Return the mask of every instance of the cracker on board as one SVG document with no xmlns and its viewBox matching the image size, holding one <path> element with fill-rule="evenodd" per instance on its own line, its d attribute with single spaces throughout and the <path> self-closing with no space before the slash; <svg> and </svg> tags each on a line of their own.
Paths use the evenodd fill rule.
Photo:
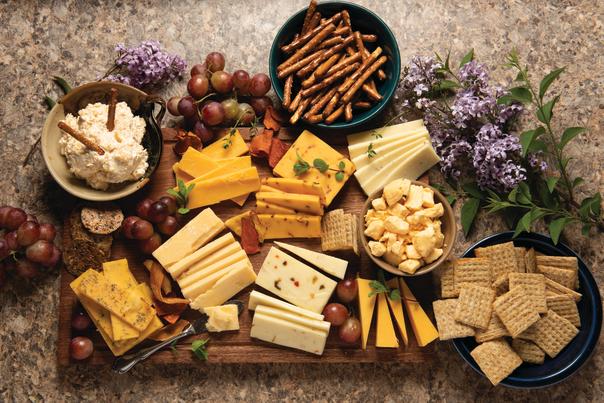
<svg viewBox="0 0 604 403">
<path fill-rule="evenodd" d="M 512 342 L 512 348 L 521 358 L 525 362 L 539 365 L 544 363 L 545 356 L 545 352 L 542 350 L 535 344 L 533 342 L 520 339 L 514 339 Z"/>
<path fill-rule="evenodd" d="M 536 273 L 509 273 L 509 288 L 512 289 L 518 286 L 524 286 L 527 290 L 529 297 L 532 301 L 538 313 L 543 313 L 547 312 L 545 279 L 544 275 Z"/>
<path fill-rule="evenodd" d="M 475 339 L 477 343 L 481 343 L 492 340 L 511 335 L 509 333 L 499 318 L 495 313 L 492 313 L 490 321 L 488 326 L 486 330 L 477 329 L 475 335 Z"/>
<path fill-rule="evenodd" d="M 71 212 L 69 216 L 65 221 L 62 234 L 63 236 L 63 251 L 62 255 L 66 270 L 74 276 L 78 276 L 90 268 L 100 270 L 103 262 L 109 260 L 111 253 L 111 249 L 113 238 L 109 235 L 99 235 L 90 233 L 83 225 L 81 218 L 81 212 L 78 207 Z"/>
<path fill-rule="evenodd" d="M 536 263 L 536 256 L 534 248 L 531 248 L 526 252 L 525 257 L 525 268 L 527 273 L 532 273 L 537 272 Z"/>
<path fill-rule="evenodd" d="M 476 248 L 474 252 L 477 257 L 483 257 L 491 259 L 492 280 L 494 281 L 498 279 L 501 275 L 512 272 L 518 272 L 519 270 L 517 263 L 516 252 L 515 253 L 513 242 L 509 242 L 505 243 L 479 248 Z"/>
<path fill-rule="evenodd" d="M 577 283 L 577 272 L 570 269 L 561 268 L 550 266 L 544 266 L 537 264 L 537 272 L 544 274 L 548 278 L 567 288 L 575 290 Z"/>
<path fill-rule="evenodd" d="M 491 288 L 495 290 L 497 296 L 501 295 L 509 291 L 509 273 L 502 275 L 496 280 L 492 283 Z"/>
<path fill-rule="evenodd" d="M 561 316 L 569 320 L 574 326 L 579 327 L 581 326 L 581 322 L 580 317 L 576 303 L 570 296 L 564 295 L 558 295 L 554 296 L 550 296 L 546 298 L 547 307 Z"/>
<path fill-rule="evenodd" d="M 577 302 L 581 300 L 583 294 L 581 294 L 554 281 L 546 277 L 545 281 L 546 283 L 546 289 L 549 293 L 553 293 L 557 295 L 567 295 L 574 299 Z"/>
<path fill-rule="evenodd" d="M 117 206 L 111 203 L 101 203 L 96 205 L 84 206 L 81 210 L 81 220 L 84 227 L 90 232 L 94 234 L 107 235 L 112 233 L 119 229 L 124 219 L 124 215 L 121 209 Z"/>
<path fill-rule="evenodd" d="M 495 291 L 489 288 L 466 283 L 461 286 L 457 305 L 454 316 L 455 320 L 473 327 L 483 329 L 487 328 L 492 314 L 493 302 L 495 298 Z"/>
<path fill-rule="evenodd" d="M 501 296 L 497 297 L 493 305 L 494 310 L 510 333 L 511 337 L 516 337 L 532 325 L 539 320 L 540 316 L 533 304 L 527 290 L 524 286 L 517 286 Z"/>
<path fill-rule="evenodd" d="M 526 252 L 526 248 L 522 247 L 514 247 L 519 272 L 526 272 L 525 258 Z"/>
<path fill-rule="evenodd" d="M 569 344 L 579 331 L 569 320 L 557 314 L 553 310 L 549 310 L 546 315 L 541 318 L 535 325 L 535 329 L 534 341 L 549 357 L 553 358 L 557 356 L 561 350 Z"/>
<path fill-rule="evenodd" d="M 433 303 L 433 308 L 440 340 L 448 340 L 456 338 L 460 338 L 474 336 L 475 330 L 471 327 L 458 322 L 454 318 L 455 311 L 457 306 L 457 299 L 447 299 L 443 300 L 435 300 Z"/>
<path fill-rule="evenodd" d="M 523 363 L 522 359 L 509 345 L 505 340 L 492 340 L 479 345 L 470 353 L 482 371 L 493 385 L 496 385 L 512 373 L 518 367 Z"/>
<path fill-rule="evenodd" d="M 355 221 L 357 216 L 350 214 L 345 214 L 343 209 L 337 209 L 329 212 L 324 215 L 322 221 L 321 245 L 322 251 L 351 250 L 358 254 L 357 236 L 353 233 L 357 228 Z"/>
<path fill-rule="evenodd" d="M 478 285 L 484 287 L 490 287 L 492 279 L 491 278 L 490 261 L 486 258 L 458 258 L 454 264 L 454 282 L 455 286 L 458 291 L 464 283 L 468 283 Z"/>
<path fill-rule="evenodd" d="M 442 273 L 440 278 L 441 284 L 441 298 L 453 298 L 459 296 L 459 290 L 455 287 L 454 276 L 454 262 L 448 261 L 442 266 Z"/>
</svg>

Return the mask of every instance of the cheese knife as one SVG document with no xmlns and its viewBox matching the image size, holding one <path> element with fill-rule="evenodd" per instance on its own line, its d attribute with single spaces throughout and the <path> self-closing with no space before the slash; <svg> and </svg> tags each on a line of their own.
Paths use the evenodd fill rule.
<svg viewBox="0 0 604 403">
<path fill-rule="evenodd" d="M 206 325 L 208 320 L 208 316 L 204 314 L 182 330 L 181 333 L 155 345 L 140 350 L 134 353 L 129 354 L 116 358 L 112 366 L 112 369 L 119 374 L 123 374 L 127 372 L 139 363 L 145 360 L 155 353 L 163 349 L 184 338 L 203 333 L 207 331 Z M 239 300 L 229 300 L 225 304 L 233 304 L 237 305 L 239 315 L 244 311 L 244 303 Z"/>
</svg>

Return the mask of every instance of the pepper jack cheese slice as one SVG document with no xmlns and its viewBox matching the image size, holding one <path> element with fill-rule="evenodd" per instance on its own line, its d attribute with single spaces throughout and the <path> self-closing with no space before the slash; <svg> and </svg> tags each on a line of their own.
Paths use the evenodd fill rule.
<svg viewBox="0 0 604 403">
<path fill-rule="evenodd" d="M 377 318 L 376 341 L 376 347 L 387 348 L 398 348 L 399 344 L 395 332 L 387 300 L 388 299 L 384 293 L 377 294 Z"/>
<path fill-rule="evenodd" d="M 187 205 L 188 208 L 192 209 L 218 203 L 225 200 L 257 191 L 260 187 L 260 179 L 256 167 L 252 167 L 230 173 L 221 176 L 203 180 L 195 183 L 195 186 L 189 194 Z"/>
<path fill-rule="evenodd" d="M 220 218 L 209 208 L 202 211 L 180 230 L 153 252 L 153 256 L 157 259 L 162 266 L 167 269 L 174 264 L 192 253 L 212 239 L 225 228 L 224 224 Z"/>
<path fill-rule="evenodd" d="M 259 192 L 255 194 L 256 200 L 277 205 L 295 210 L 300 213 L 319 215 L 323 215 L 323 209 L 319 197 L 314 195 L 310 195 L 287 193 L 263 192 Z"/>
<path fill-rule="evenodd" d="M 438 332 L 435 327 L 426 314 L 419 303 L 406 284 L 403 279 L 399 279 L 400 283 L 401 294 L 409 319 L 419 346 L 423 347 L 438 338 Z"/>
<path fill-rule="evenodd" d="M 261 242 L 267 239 L 294 238 L 316 238 L 321 237 L 321 216 L 281 214 L 257 214 L 253 220 Z M 250 217 L 251 212 L 248 211 L 233 217 L 232 217 L 225 222 L 226 226 L 237 235 L 241 237 L 241 219 L 245 217 Z"/>
<path fill-rule="evenodd" d="M 246 154 L 249 150 L 248 146 L 237 129 L 232 136 L 227 131 L 227 134 L 213 143 L 201 150 L 202 154 L 211 158 L 218 159 L 223 159 L 237 157 Z M 228 144 L 228 147 L 224 147 Z"/>
<path fill-rule="evenodd" d="M 397 300 L 387 299 L 389 304 L 400 334 L 403 340 L 404 345 L 407 346 L 408 344 L 408 336 L 404 316 L 403 306 L 402 299 L 402 293 L 400 293 L 401 299 Z M 393 278 L 387 283 L 390 288 L 393 289 L 395 288 L 400 290 L 399 284 L 397 278 Z"/>
<path fill-rule="evenodd" d="M 341 279 L 344 279 L 348 264 L 346 260 L 341 259 L 321 253 L 316 252 L 303 248 L 280 242 L 274 242 L 277 246 L 288 251 L 325 272 Z"/>
<path fill-rule="evenodd" d="M 322 312 L 337 284 L 336 282 L 272 246 L 264 262 L 256 280 L 256 284 L 297 306 L 318 313 Z"/>
<path fill-rule="evenodd" d="M 256 306 L 255 314 L 260 314 L 282 319 L 292 323 L 308 327 L 312 329 L 328 333 L 330 329 L 330 323 L 326 321 L 313 319 L 287 311 L 272 307 L 262 305 Z"/>
<path fill-rule="evenodd" d="M 238 309 L 237 305 L 232 304 L 231 304 L 203 308 L 203 312 L 208 316 L 208 320 L 206 324 L 206 327 L 209 332 L 217 332 L 239 330 Z"/>
<path fill-rule="evenodd" d="M 188 256 L 175 263 L 167 269 L 174 279 L 178 279 L 182 275 L 192 266 L 208 257 L 218 251 L 236 242 L 236 240 L 230 232 L 208 243 Z"/>
<path fill-rule="evenodd" d="M 257 306 L 261 305 L 275 308 L 313 319 L 321 321 L 325 318 L 323 315 L 296 306 L 273 297 L 267 295 L 255 290 L 250 293 L 248 308 L 250 310 L 255 310 Z"/>
<path fill-rule="evenodd" d="M 129 292 L 136 294 L 138 284 L 129 269 L 127 259 L 121 259 L 103 263 L 103 275 L 110 281 L 121 286 Z M 122 320 L 114 314 L 111 314 L 111 321 L 113 337 L 113 341 L 118 341 L 135 338 L 139 336 L 140 332 Z"/>
<path fill-rule="evenodd" d="M 313 195 L 319 196 L 321 203 L 325 204 L 325 194 L 323 188 L 317 183 L 309 183 L 300 179 L 284 178 L 263 178 L 262 182 L 265 186 L 280 192 Z"/>
<path fill-rule="evenodd" d="M 191 308 L 198 310 L 210 306 L 215 306 L 220 305 L 251 284 L 256 280 L 256 275 L 249 260 L 246 265 L 240 265 L 229 272 L 219 280 L 207 291 L 196 298 L 191 304 Z"/>
<path fill-rule="evenodd" d="M 256 204 L 256 209 L 255 209 L 257 213 L 268 214 L 296 214 L 295 210 L 270 203 L 265 202 L 257 199 Z"/>
<path fill-rule="evenodd" d="M 366 349 L 374 311 L 375 309 L 376 295 L 368 296 L 372 291 L 370 284 L 371 280 L 357 278 L 358 292 L 359 315 L 360 317 L 362 333 L 362 350 Z"/>
</svg>

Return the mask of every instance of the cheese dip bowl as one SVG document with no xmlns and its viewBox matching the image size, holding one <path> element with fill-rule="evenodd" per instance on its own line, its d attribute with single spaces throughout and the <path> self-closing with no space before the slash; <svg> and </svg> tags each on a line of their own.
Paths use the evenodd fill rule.
<svg viewBox="0 0 604 403">
<path fill-rule="evenodd" d="M 92 201 L 107 201 L 119 199 L 134 193 L 145 185 L 159 164 L 162 150 L 162 139 L 160 126 L 165 110 L 164 101 L 135 88 L 120 83 L 104 82 L 94 82 L 77 87 L 61 98 L 48 115 L 42 132 L 41 147 L 44 160 L 51 174 L 60 186 L 69 193 L 81 199 Z M 93 151 L 87 150 L 83 144 L 64 133 L 58 126 L 59 122 L 67 123 L 69 127 L 80 131 L 105 145 L 109 149 L 101 156 Z M 124 138 L 109 139 L 102 125 L 106 112 L 111 88 L 117 89 L 117 102 L 115 116 L 115 136 Z M 160 109 L 155 117 L 153 114 L 155 103 L 160 104 Z"/>
</svg>

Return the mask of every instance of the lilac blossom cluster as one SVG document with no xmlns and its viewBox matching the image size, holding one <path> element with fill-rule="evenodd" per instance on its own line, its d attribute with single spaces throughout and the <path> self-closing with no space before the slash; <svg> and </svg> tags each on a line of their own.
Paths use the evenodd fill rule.
<svg viewBox="0 0 604 403">
<path fill-rule="evenodd" d="M 501 88 L 489 85 L 489 75 L 486 66 L 473 60 L 463 65 L 455 77 L 458 86 L 453 97 L 446 100 L 438 100 L 441 93 L 436 90 L 445 73 L 442 64 L 431 57 L 414 56 L 411 60 L 402 80 L 403 89 L 407 95 L 407 106 L 422 110 L 435 150 L 441 158 L 441 171 L 449 178 L 460 181 L 467 177 L 474 177 L 481 188 L 504 192 L 509 191 L 526 179 L 527 173 L 521 157 L 521 147 L 518 137 L 509 132 L 511 122 L 524 110 L 519 104 L 503 105 L 497 104 L 497 98 L 507 93 Z M 545 170 L 547 165 L 535 155 L 529 155 L 527 159 L 528 166 L 533 169 Z"/>
<path fill-rule="evenodd" d="M 180 77 L 186 68 L 186 62 L 179 55 L 170 54 L 162 50 L 160 43 L 157 41 L 148 40 L 143 42 L 137 46 L 129 48 L 122 44 L 116 45 L 115 49 L 118 53 L 118 57 L 115 63 L 114 67 L 111 71 L 116 73 L 108 75 L 105 79 L 109 81 L 119 82 L 139 88 L 157 87 L 164 85 L 170 81 Z"/>
</svg>

